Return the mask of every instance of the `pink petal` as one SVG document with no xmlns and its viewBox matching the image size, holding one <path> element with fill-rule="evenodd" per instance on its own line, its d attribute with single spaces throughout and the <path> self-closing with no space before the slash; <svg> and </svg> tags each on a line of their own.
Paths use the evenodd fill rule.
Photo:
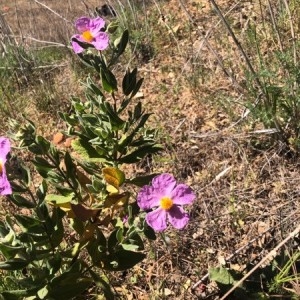
<svg viewBox="0 0 300 300">
<path fill-rule="evenodd" d="M 77 35 L 72 36 L 71 44 L 73 49 L 75 53 L 80 53 L 84 51 L 84 47 L 83 49 L 77 42 L 72 39 L 75 38 L 80 41 L 84 42 L 81 38 L 81 36 L 77 34 Z"/>
<path fill-rule="evenodd" d="M 0 195 L 7 195 L 12 194 L 12 190 L 9 182 L 6 176 L 5 172 L 3 172 L 0 178 Z"/>
<path fill-rule="evenodd" d="M 6 157 L 8 153 L 9 153 L 11 148 L 9 139 L 5 137 L 0 137 L 0 157 L 2 161 L 2 163 L 5 163 L 6 161 Z"/>
<path fill-rule="evenodd" d="M 98 50 L 104 50 L 108 47 L 109 43 L 109 39 L 108 35 L 104 32 L 100 32 L 94 37 L 95 39 L 96 40 L 92 42 L 92 45 Z"/>
<path fill-rule="evenodd" d="M 164 231 L 167 227 L 167 213 L 165 210 L 161 209 L 157 209 L 147 214 L 145 219 L 148 225 L 154 229 L 156 231 Z"/>
<path fill-rule="evenodd" d="M 75 22 L 75 26 L 77 30 L 81 33 L 85 31 L 89 30 L 90 26 L 90 18 L 86 17 L 82 17 L 78 19 Z"/>
<path fill-rule="evenodd" d="M 168 212 L 168 219 L 172 226 L 177 229 L 181 229 L 185 227 L 189 221 L 189 215 L 180 207 L 176 205 L 174 205 Z"/>
<path fill-rule="evenodd" d="M 176 185 L 176 181 L 174 177 L 171 174 L 165 173 L 162 174 L 157 176 L 152 179 L 152 184 L 153 188 L 157 190 L 163 196 L 161 197 L 168 196 L 170 197 L 172 191 Z"/>
<path fill-rule="evenodd" d="M 137 198 L 137 203 L 140 208 L 144 210 L 148 210 L 154 207 L 155 207 L 159 206 L 159 202 L 161 198 L 161 195 L 156 193 L 152 186 L 144 186 L 139 192 Z"/>
<path fill-rule="evenodd" d="M 99 31 L 105 27 L 105 21 L 100 17 L 96 17 L 98 18 L 91 19 L 89 24 L 89 28 L 88 28 L 91 32 L 94 37 Z"/>
<path fill-rule="evenodd" d="M 190 204 L 195 200 L 196 196 L 192 189 L 188 186 L 184 184 L 178 184 L 172 192 L 171 194 L 171 198 L 175 204 L 181 205 Z"/>
</svg>

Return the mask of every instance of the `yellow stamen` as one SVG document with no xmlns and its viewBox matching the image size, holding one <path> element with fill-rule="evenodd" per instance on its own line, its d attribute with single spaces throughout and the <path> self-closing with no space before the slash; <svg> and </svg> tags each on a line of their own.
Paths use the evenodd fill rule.
<svg viewBox="0 0 300 300">
<path fill-rule="evenodd" d="M 1 160 L 0 161 L 0 176 L 3 172 L 3 164 Z"/>
<path fill-rule="evenodd" d="M 160 207 L 165 210 L 169 210 L 173 205 L 173 200 L 171 198 L 167 197 L 164 197 L 160 199 Z"/>
<path fill-rule="evenodd" d="M 86 42 L 90 42 L 89 43 L 93 41 L 93 37 L 90 31 L 85 31 L 82 33 L 82 37 Z"/>
</svg>

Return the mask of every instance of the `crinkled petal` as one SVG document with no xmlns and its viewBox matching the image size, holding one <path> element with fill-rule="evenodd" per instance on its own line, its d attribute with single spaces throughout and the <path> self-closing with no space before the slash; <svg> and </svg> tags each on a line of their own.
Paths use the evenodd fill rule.
<svg viewBox="0 0 300 300">
<path fill-rule="evenodd" d="M 105 27 L 105 21 L 100 17 L 96 17 L 98 18 L 90 19 L 89 28 L 88 28 L 94 37 L 95 36 L 96 36 L 98 32 Z"/>
<path fill-rule="evenodd" d="M 78 19 L 75 22 L 75 26 L 77 30 L 81 33 L 90 29 L 90 21 L 91 19 L 87 17 L 82 17 Z"/>
<path fill-rule="evenodd" d="M 174 204 L 183 205 L 191 204 L 194 200 L 195 200 L 196 196 L 192 189 L 188 186 L 184 184 L 178 184 L 172 192 L 171 195 L 171 199 L 172 199 Z"/>
<path fill-rule="evenodd" d="M 4 163 L 6 162 L 6 157 L 8 153 L 9 153 L 11 148 L 9 139 L 5 137 L 0 137 L 0 158 L 3 164 Z"/>
<path fill-rule="evenodd" d="M 80 41 L 85 42 L 81 37 L 81 36 L 77 34 L 78 35 L 73 35 L 71 40 L 71 44 L 73 49 L 75 53 L 80 53 L 84 51 L 84 47 L 83 49 L 75 40 L 73 40 L 74 38 Z"/>
<path fill-rule="evenodd" d="M 182 229 L 186 226 L 189 221 L 189 215 L 180 207 L 176 205 L 172 205 L 174 206 L 168 211 L 168 219 L 172 226 L 177 229 Z"/>
<path fill-rule="evenodd" d="M 108 47 L 109 43 L 109 39 L 108 35 L 104 32 L 100 32 L 94 37 L 95 39 L 96 40 L 91 43 L 97 50 L 104 50 Z"/>
<path fill-rule="evenodd" d="M 167 227 L 167 212 L 164 210 L 159 208 L 147 214 L 145 219 L 148 225 L 154 229 L 156 231 L 164 231 Z"/>
<path fill-rule="evenodd" d="M 159 191 L 159 193 L 166 197 L 170 197 L 171 195 L 172 190 L 174 189 L 176 185 L 176 181 L 174 177 L 171 174 L 165 173 L 162 174 L 157 176 L 152 179 L 152 185 L 155 190 Z"/>
<path fill-rule="evenodd" d="M 155 207 L 159 206 L 159 202 L 162 197 L 162 195 L 158 194 L 152 186 L 144 186 L 139 192 L 137 198 L 137 203 L 140 208 L 144 210 L 148 210 Z"/>
<path fill-rule="evenodd" d="M 0 195 L 7 195 L 12 194 L 12 191 L 11 186 L 9 182 L 5 173 L 4 171 L 0 177 Z"/>
</svg>

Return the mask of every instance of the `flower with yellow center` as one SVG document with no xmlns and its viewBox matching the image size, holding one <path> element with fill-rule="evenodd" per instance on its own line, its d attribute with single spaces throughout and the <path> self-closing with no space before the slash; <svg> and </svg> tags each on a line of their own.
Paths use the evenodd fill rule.
<svg viewBox="0 0 300 300">
<path fill-rule="evenodd" d="M 82 34 L 82 38 L 87 42 L 90 43 L 92 42 L 94 38 L 89 30 L 86 30 L 88 31 L 84 31 Z"/>
<path fill-rule="evenodd" d="M 87 48 L 91 47 L 97 50 L 102 51 L 108 47 L 109 43 L 109 37 L 105 30 L 105 22 L 102 18 L 98 17 L 94 18 L 82 17 L 75 21 L 75 26 L 79 33 L 72 36 L 72 47 L 75 53 L 81 53 Z"/>
<path fill-rule="evenodd" d="M 150 210 L 145 217 L 146 223 L 156 231 L 164 231 L 167 227 L 167 220 L 177 229 L 181 229 L 185 227 L 189 220 L 189 214 L 181 207 L 184 205 L 190 204 L 195 200 L 196 196 L 190 187 L 184 184 L 177 184 L 175 178 L 170 174 L 165 173 L 152 178 L 152 185 L 147 185 L 142 188 L 138 194 L 137 199 L 137 203 L 140 208 L 146 211 Z"/>
<path fill-rule="evenodd" d="M 167 197 L 162 197 L 160 200 L 160 207 L 165 210 L 167 210 L 171 209 L 171 208 L 173 205 L 173 200 L 171 198 Z"/>
</svg>

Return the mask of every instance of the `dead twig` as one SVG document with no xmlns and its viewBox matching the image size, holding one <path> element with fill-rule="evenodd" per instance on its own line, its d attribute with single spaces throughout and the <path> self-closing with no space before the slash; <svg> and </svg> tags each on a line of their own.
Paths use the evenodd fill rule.
<svg viewBox="0 0 300 300">
<path fill-rule="evenodd" d="M 214 0 L 209 0 L 213 6 L 216 11 L 216 12 L 224 24 L 228 32 L 232 38 L 234 42 L 240 51 L 254 79 L 260 90 L 264 93 L 264 89 L 263 86 L 260 81 L 255 70 L 254 69 L 247 54 L 245 53 L 244 49 L 241 45 L 231 28 L 224 16 L 222 12 L 220 11 L 219 7 Z"/>
<path fill-rule="evenodd" d="M 295 237 L 300 231 L 300 226 L 299 224 L 293 232 L 292 232 L 283 240 L 271 251 L 253 268 L 240 280 L 235 284 L 233 286 L 227 293 L 225 293 L 220 300 L 224 300 L 238 287 L 252 274 L 261 266 L 268 261 L 272 260 L 276 257 L 277 253 L 277 251 L 291 239 Z"/>
<path fill-rule="evenodd" d="M 202 43 L 198 50 L 199 53 L 201 49 L 203 44 L 207 47 L 209 51 L 213 54 L 216 59 L 218 63 L 218 64 L 227 77 L 228 77 L 239 92 L 243 92 L 243 88 L 240 85 L 236 80 L 233 74 L 229 72 L 223 63 L 222 58 L 211 45 L 208 40 L 208 38 L 210 34 L 212 29 L 207 32 L 207 33 L 202 40 Z M 192 25 L 195 25 L 195 22 L 187 9 L 182 1 L 183 0 L 178 0 L 183 10 L 187 16 L 190 21 Z M 227 13 L 234 9 L 234 5 Z M 197 26 L 194 27 L 197 28 Z"/>
<path fill-rule="evenodd" d="M 261 238 L 266 234 L 277 227 L 278 227 L 283 223 L 284 223 L 289 220 L 294 215 L 298 213 L 294 211 L 294 212 L 288 215 L 281 223 L 274 227 L 271 227 L 266 230 L 254 238 L 249 241 L 246 245 L 244 245 L 233 252 L 232 254 L 225 258 L 225 262 L 230 262 L 236 255 L 240 253 L 245 249 L 249 248 L 252 244 Z M 192 289 L 196 289 L 195 288 L 209 278 L 209 273 L 206 273 L 203 277 L 192 286 Z"/>
<path fill-rule="evenodd" d="M 72 22 L 68 20 L 52 9 L 46 5 L 37 0 L 34 0 L 36 3 L 42 6 L 57 16 L 62 19 L 67 23 L 72 24 Z"/>
</svg>

